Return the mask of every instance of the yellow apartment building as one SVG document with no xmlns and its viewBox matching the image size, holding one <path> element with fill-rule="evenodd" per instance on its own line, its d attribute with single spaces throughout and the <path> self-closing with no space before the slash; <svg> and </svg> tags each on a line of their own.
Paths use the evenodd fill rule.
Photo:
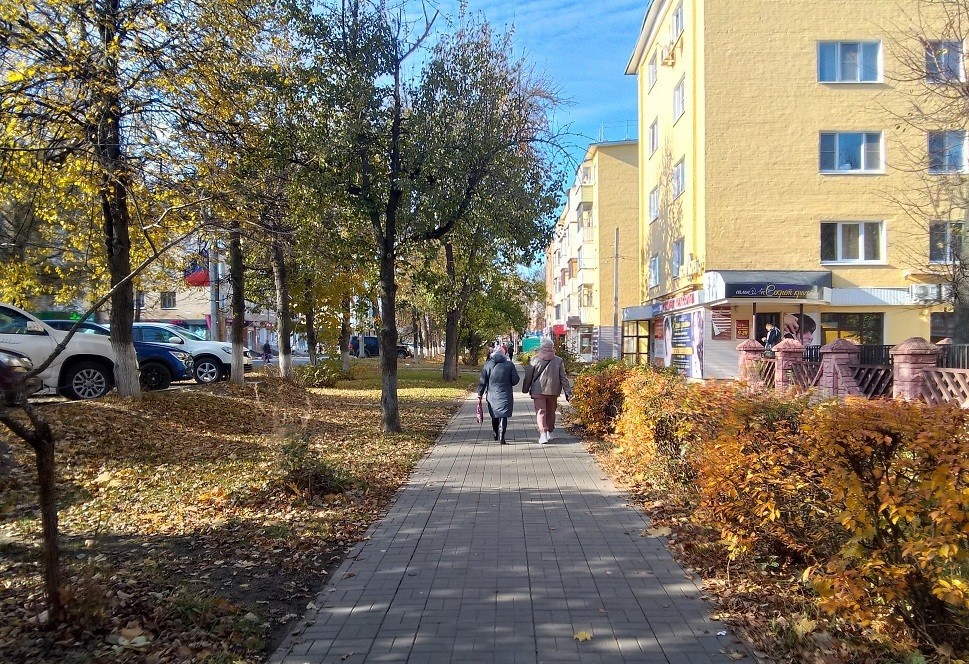
<svg viewBox="0 0 969 664">
<path fill-rule="evenodd" d="M 623 356 L 670 366 L 693 378 L 725 378 L 737 375 L 737 345 L 747 338 L 763 339 L 767 321 L 811 347 L 845 337 L 870 346 L 892 345 L 914 335 L 937 339 L 950 334 L 941 306 L 941 275 L 961 232 L 960 218 L 900 203 L 918 197 L 918 190 L 966 172 L 965 127 L 938 126 L 929 132 L 901 121 L 919 92 L 965 80 L 962 42 L 919 26 L 920 35 L 898 28 L 909 20 L 900 7 L 914 10 L 918 0 L 746 0 L 742 3 L 699 0 L 652 0 L 626 71 L 638 80 L 640 252 L 643 266 L 638 305 L 623 309 Z M 913 62 L 925 70 L 912 77 Z"/>
<path fill-rule="evenodd" d="M 590 145 L 579 168 L 558 220 L 554 239 L 548 248 L 546 256 L 546 287 L 549 297 L 545 318 L 548 333 L 564 337 L 584 362 L 619 356 L 621 308 L 639 303 L 639 233 L 637 144 L 635 140 L 596 143 Z"/>
</svg>

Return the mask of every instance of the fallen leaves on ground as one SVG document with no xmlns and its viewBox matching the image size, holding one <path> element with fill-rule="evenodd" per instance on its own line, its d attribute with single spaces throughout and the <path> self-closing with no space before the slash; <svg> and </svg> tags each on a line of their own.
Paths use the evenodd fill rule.
<svg viewBox="0 0 969 664">
<path fill-rule="evenodd" d="M 458 384 L 444 384 L 433 369 L 403 369 L 399 378 L 403 435 L 382 435 L 377 366 L 366 364 L 360 379 L 341 383 L 336 388 L 306 390 L 267 375 L 242 387 L 226 383 L 145 394 L 140 403 L 112 396 L 95 402 L 58 403 L 40 409 L 57 433 L 60 518 L 67 597 L 73 624 L 49 629 L 38 618 L 44 609 L 39 566 L 39 521 L 32 453 L 5 431 L 0 432 L 0 446 L 8 444 L 10 461 L 0 466 L 0 661 L 63 662 L 260 662 L 287 632 L 289 622 L 300 616 L 348 550 L 386 509 L 390 499 L 446 423 L 474 378 L 465 375 Z M 332 486 L 297 486 L 284 471 L 314 462 L 345 481 L 335 493 Z M 309 458 L 284 458 L 299 453 Z"/>
</svg>

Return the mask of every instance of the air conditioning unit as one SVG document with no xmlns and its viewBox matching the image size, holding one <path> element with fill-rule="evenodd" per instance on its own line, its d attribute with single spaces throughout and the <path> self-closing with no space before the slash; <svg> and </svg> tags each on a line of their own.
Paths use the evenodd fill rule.
<svg viewBox="0 0 969 664">
<path fill-rule="evenodd" d="M 943 288 L 938 284 L 915 284 L 910 286 L 910 296 L 913 302 L 917 304 L 928 304 L 940 302 L 940 295 Z"/>
<path fill-rule="evenodd" d="M 676 58 L 675 51 L 675 44 L 671 43 L 661 49 L 661 63 L 666 66 L 671 66 L 675 65 Z"/>
</svg>

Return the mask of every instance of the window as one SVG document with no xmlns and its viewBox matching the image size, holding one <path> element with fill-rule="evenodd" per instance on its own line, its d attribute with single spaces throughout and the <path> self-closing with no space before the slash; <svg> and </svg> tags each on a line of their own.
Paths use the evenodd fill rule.
<svg viewBox="0 0 969 664">
<path fill-rule="evenodd" d="M 161 292 L 161 302 L 160 307 L 163 309 L 172 309 L 176 308 L 176 292 Z"/>
<path fill-rule="evenodd" d="M 882 260 L 882 222 L 821 222 L 821 262 L 877 262 Z"/>
<path fill-rule="evenodd" d="M 684 31 L 685 26 L 684 15 L 684 10 L 683 3 L 680 3 L 676 8 L 672 16 L 671 28 L 670 31 L 671 43 L 675 43 L 676 41 Z"/>
<path fill-rule="evenodd" d="M 932 312 L 930 315 L 930 339 L 931 343 L 937 343 L 942 340 L 947 338 L 951 339 L 954 335 L 954 314 L 951 312 Z"/>
<path fill-rule="evenodd" d="M 594 183 L 593 167 L 591 166 L 582 166 L 581 171 L 581 184 L 586 185 Z"/>
<path fill-rule="evenodd" d="M 650 157 L 659 149 L 659 138 L 658 117 L 650 124 L 648 143 Z"/>
<path fill-rule="evenodd" d="M 583 285 L 581 288 L 579 298 L 580 296 L 580 307 L 593 307 L 593 287 L 590 285 Z"/>
<path fill-rule="evenodd" d="M 674 167 L 672 184 L 673 190 L 673 195 L 674 199 L 682 195 L 685 190 L 685 165 L 684 160 L 680 160 Z"/>
<path fill-rule="evenodd" d="M 145 309 L 145 292 L 138 290 L 135 294 L 134 305 L 135 309 Z"/>
<path fill-rule="evenodd" d="M 820 172 L 825 173 L 854 172 L 882 172 L 882 132 L 826 132 L 820 134 Z"/>
<path fill-rule="evenodd" d="M 679 278 L 681 269 L 684 264 L 684 257 L 685 241 L 682 237 L 673 242 L 672 248 L 672 274 L 674 278 Z"/>
<path fill-rule="evenodd" d="M 659 257 L 658 253 L 651 256 L 649 263 L 649 287 L 652 288 L 658 286 L 660 277 Z"/>
<path fill-rule="evenodd" d="M 583 263 L 583 248 L 580 246 L 577 251 L 577 263 L 578 269 L 583 269 L 581 268 L 586 267 Z"/>
<path fill-rule="evenodd" d="M 931 263 L 955 263 L 962 254 L 962 228 L 963 224 L 959 222 L 933 221 L 930 225 L 930 240 L 929 257 Z"/>
<path fill-rule="evenodd" d="M 818 81 L 823 82 L 845 82 L 849 83 L 866 82 L 876 82 L 880 80 L 880 58 L 881 44 L 877 41 L 869 42 L 818 42 Z"/>
<path fill-rule="evenodd" d="M 963 45 L 961 41 L 934 41 L 928 43 L 925 49 L 926 71 L 926 80 L 930 82 L 941 83 L 962 81 L 964 73 L 963 64 Z"/>
<path fill-rule="evenodd" d="M 660 201 L 659 190 L 658 186 L 652 189 L 649 195 L 649 215 L 650 223 L 659 218 L 659 203 Z"/>
<path fill-rule="evenodd" d="M 648 75 L 648 89 L 651 90 L 657 82 L 658 76 L 658 60 L 659 56 L 658 52 L 654 52 L 648 63 L 647 69 Z"/>
<path fill-rule="evenodd" d="M 561 313 L 561 305 L 555 305 L 555 320 L 559 322 L 562 318 Z"/>
<path fill-rule="evenodd" d="M 674 108 L 673 111 L 673 116 L 674 122 L 684 114 L 685 110 L 685 77 L 677 85 L 674 90 L 673 97 Z"/>
<path fill-rule="evenodd" d="M 940 131 L 928 133 L 928 141 L 929 169 L 930 173 L 956 173 L 966 171 L 966 154 L 965 149 L 966 131 Z"/>
<path fill-rule="evenodd" d="M 36 334 L 45 334 L 45 332 L 35 332 L 28 329 L 29 318 L 15 310 L 4 307 L 0 307 L 0 334 L 15 334 L 19 335 Z"/>
<path fill-rule="evenodd" d="M 847 339 L 863 345 L 884 345 L 884 315 L 880 313 L 821 313 L 821 322 L 824 344 L 830 343 L 837 339 Z"/>
<path fill-rule="evenodd" d="M 169 343 L 170 338 L 177 335 L 173 332 L 163 327 L 149 326 L 135 326 L 132 332 L 134 341 L 142 341 L 158 343 Z"/>
</svg>

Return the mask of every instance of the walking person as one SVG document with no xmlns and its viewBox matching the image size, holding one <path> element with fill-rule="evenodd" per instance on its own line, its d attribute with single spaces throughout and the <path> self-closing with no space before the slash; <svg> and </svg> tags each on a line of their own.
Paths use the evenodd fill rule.
<svg viewBox="0 0 969 664">
<path fill-rule="evenodd" d="M 541 342 L 539 349 L 526 371 L 526 387 L 535 405 L 540 444 L 544 444 L 554 439 L 557 403 L 559 397 L 564 390 L 567 400 L 570 400 L 572 395 L 572 384 L 565 371 L 563 359 L 555 354 L 554 341 L 546 336 Z"/>
<path fill-rule="evenodd" d="M 520 378 L 514 363 L 508 359 L 502 349 L 498 346 L 484 365 L 480 376 L 478 389 L 479 407 L 483 396 L 487 394 L 488 409 L 492 420 L 492 425 L 494 432 L 494 440 L 499 441 L 502 445 L 506 444 L 506 434 L 508 419 L 513 414 L 513 386 L 518 384 Z"/>
<path fill-rule="evenodd" d="M 272 356 L 271 351 L 271 347 L 268 339 L 263 345 L 262 349 L 263 351 L 263 362 L 269 362 Z"/>
</svg>

